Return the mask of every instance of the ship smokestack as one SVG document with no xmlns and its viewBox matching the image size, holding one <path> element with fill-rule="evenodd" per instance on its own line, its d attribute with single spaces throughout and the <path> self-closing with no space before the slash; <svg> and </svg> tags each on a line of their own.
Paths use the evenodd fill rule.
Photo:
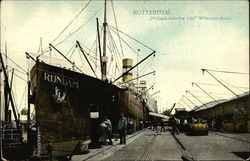
<svg viewBox="0 0 250 161">
<path fill-rule="evenodd" d="M 127 58 L 125 59 L 123 59 L 123 73 L 127 72 L 127 71 L 133 67 L 133 59 Z M 133 80 L 133 76 L 132 72 L 130 72 L 128 73 L 122 77 L 123 82 L 125 83 L 131 80 L 132 78 Z"/>
</svg>

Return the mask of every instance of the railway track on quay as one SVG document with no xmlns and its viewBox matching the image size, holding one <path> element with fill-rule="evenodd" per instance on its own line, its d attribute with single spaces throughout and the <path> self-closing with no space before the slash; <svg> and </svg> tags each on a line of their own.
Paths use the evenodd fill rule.
<svg viewBox="0 0 250 161">
<path fill-rule="evenodd" d="M 182 156 L 181 158 L 185 161 L 199 161 L 197 157 L 186 148 L 181 141 L 177 138 L 175 134 L 171 133 L 171 134 L 179 146 L 182 152 Z"/>
<path fill-rule="evenodd" d="M 104 153 L 112 148 L 116 148 L 115 147 L 120 145 L 117 143 L 109 147 L 105 148 L 105 149 L 98 152 L 82 160 L 83 161 L 91 160 L 95 158 L 97 156 L 101 154 L 106 154 Z M 127 140 L 131 139 L 137 135 L 143 132 L 144 131 L 146 130 L 144 129 L 142 130 L 137 132 L 127 137 Z"/>
<path fill-rule="evenodd" d="M 178 147 L 182 154 L 181 159 L 184 161 L 199 161 L 199 159 L 185 147 L 181 141 L 176 137 L 176 135 L 169 131 L 166 132 L 169 133 L 170 133 L 172 137 L 176 142 L 176 143 L 178 146 Z M 158 133 L 156 132 L 149 143 L 142 155 L 140 159 L 142 161 L 150 160 L 152 159 L 148 157 L 150 156 L 152 152 L 155 147 L 154 144 L 155 146 L 155 141 L 157 136 L 162 134 L 163 133 Z"/>
<path fill-rule="evenodd" d="M 100 149 L 91 149 L 87 155 L 82 155 L 73 157 L 72 161 L 95 160 L 102 160 L 106 161 L 113 160 L 139 160 L 143 161 L 148 160 L 167 160 L 190 161 L 215 160 L 240 160 L 249 158 L 249 143 L 248 139 L 250 135 L 246 133 L 223 133 L 210 131 L 209 135 L 193 136 L 185 135 L 184 133 L 180 133 L 180 135 L 175 135 L 171 133 L 171 128 L 168 126 L 167 131 L 163 132 L 157 131 L 153 131 L 150 129 L 145 129 L 136 133 L 127 136 L 127 145 L 119 145 L 119 140 L 115 141 L 113 146 L 105 146 Z"/>
<path fill-rule="evenodd" d="M 99 151 L 89 155 L 76 158 L 73 159 L 73 161 L 77 161 L 79 160 L 83 161 L 90 160 L 139 160 L 143 161 L 148 160 L 169 160 L 198 161 L 197 157 L 188 150 L 179 139 L 168 130 L 162 133 L 158 131 L 156 132 L 152 131 L 148 129 L 143 130 L 135 133 L 127 137 L 128 144 L 126 146 L 120 145 L 116 142 L 114 145 L 105 147 L 105 149 L 100 149 Z M 170 151 L 174 148 L 174 152 Z"/>
<path fill-rule="evenodd" d="M 148 157 L 151 153 L 154 147 L 156 136 L 157 138 L 157 134 L 154 134 L 151 140 L 147 146 L 140 159 L 142 161 L 144 161 L 148 159 Z"/>
</svg>

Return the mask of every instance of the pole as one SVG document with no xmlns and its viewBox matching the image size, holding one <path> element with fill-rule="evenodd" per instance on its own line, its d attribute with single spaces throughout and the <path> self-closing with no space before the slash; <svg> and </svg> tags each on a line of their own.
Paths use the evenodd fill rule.
<svg viewBox="0 0 250 161">
<path fill-rule="evenodd" d="M 155 54 L 156 51 L 154 51 L 146 57 L 134 66 L 120 76 L 111 83 L 114 83 L 115 82 L 123 76 L 126 75 L 132 70 L 144 61 L 152 55 Z"/>
<path fill-rule="evenodd" d="M 7 115 L 6 116 L 6 120 L 4 121 L 8 121 L 7 117 L 8 118 L 9 101 L 9 100 L 7 96 L 6 97 L 6 101 L 5 99 L 6 103 L 5 101 L 5 107 Z M 10 92 L 12 89 L 13 79 L 14 73 L 14 69 L 13 67 L 12 72 L 10 84 Z M 7 89 L 6 90 L 7 92 Z M 7 95 L 7 94 L 6 93 L 6 95 Z M 10 120 L 9 119 L 9 121 L 10 121 Z"/>
<path fill-rule="evenodd" d="M 220 103 L 216 100 L 209 94 L 197 84 L 194 82 L 192 82 L 192 86 L 194 84 L 199 88 L 206 94 L 216 102 L 217 102 L 218 105 Z"/>
<path fill-rule="evenodd" d="M 185 108 L 179 101 L 178 104 L 182 106 L 184 108 Z"/>
<path fill-rule="evenodd" d="M 147 92 L 155 86 L 153 85 L 144 92 Z"/>
<path fill-rule="evenodd" d="M 185 98 L 195 106 L 194 108 L 198 106 L 194 103 L 184 95 L 182 96 Z"/>
<path fill-rule="evenodd" d="M 168 114 L 169 115 L 170 115 L 174 108 L 176 104 L 177 103 L 174 103 Z"/>
<path fill-rule="evenodd" d="M 6 86 L 7 82 L 6 81 L 8 80 L 4 80 L 4 120 L 7 122 L 12 120 L 9 120 L 8 113 L 9 113 L 9 109 L 8 106 L 9 108 L 8 103 L 9 99 L 8 98 L 8 93 L 7 84 Z"/>
<path fill-rule="evenodd" d="M 27 59 L 31 58 L 34 62 L 36 62 L 35 58 L 34 58 L 27 52 L 25 52 L 26 56 Z"/>
<path fill-rule="evenodd" d="M 104 30 L 103 43 L 103 57 L 106 57 L 106 31 L 107 33 L 106 28 L 107 24 L 106 19 L 106 0 L 105 0 L 104 9 L 104 21 L 103 26 Z M 106 71 L 107 65 L 105 60 L 102 60 L 103 66 L 103 74 L 102 72 L 103 76 L 103 80 L 106 80 L 107 74 L 106 76 Z"/>
<path fill-rule="evenodd" d="M 202 105 L 196 109 L 194 110 L 197 110 L 203 105 L 207 107 L 208 109 L 208 106 L 204 103 L 201 101 L 199 100 L 201 99 L 199 99 L 189 91 L 188 90 L 185 92 L 188 92 L 202 104 Z"/>
<path fill-rule="evenodd" d="M 48 45 L 50 46 L 54 49 L 62 56 L 69 62 L 73 65 L 73 68 L 75 66 L 78 70 L 83 73 L 81 69 L 80 69 L 76 66 L 75 65 L 74 62 L 72 62 L 63 54 L 56 48 L 51 44 Z"/>
<path fill-rule="evenodd" d="M 186 103 L 183 99 L 179 100 L 181 101 L 187 105 L 191 110 L 192 108 L 192 107 Z"/>
<path fill-rule="evenodd" d="M 152 96 L 160 92 L 160 90 L 158 90 L 158 91 L 152 94 L 151 96 Z"/>
<path fill-rule="evenodd" d="M 97 24 L 97 32 L 98 40 L 99 52 L 100 60 L 101 74 L 101 79 L 104 80 L 103 75 L 103 70 L 102 55 L 101 46 L 100 39 L 99 24 L 98 18 L 96 18 Z"/>
<path fill-rule="evenodd" d="M 28 94 L 27 92 L 28 98 L 28 104 L 27 119 L 28 126 L 27 129 L 28 127 L 27 132 L 28 137 L 27 138 L 27 142 L 31 141 L 29 140 L 30 136 L 30 121 L 31 123 L 30 114 L 30 100 L 31 102 L 30 98 L 31 100 L 30 90 L 31 86 L 31 82 L 29 80 L 28 83 L 28 92 L 27 90 Z"/>
<path fill-rule="evenodd" d="M 18 131 L 19 129 L 19 122 L 16 112 L 15 108 L 14 103 L 11 92 L 9 89 L 10 89 L 9 85 L 7 72 L 6 72 L 2 56 L 2 52 L 0 55 L 0 59 L 2 66 L 2 67 L 4 74 L 5 79 L 6 81 L 7 79 L 6 84 L 8 91 L 9 97 L 11 104 L 14 115 L 15 120 L 17 125 Z"/>
<path fill-rule="evenodd" d="M 1 72 L 2 74 L 2 69 L 0 66 L 0 157 L 1 161 L 5 161 L 7 160 L 3 158 L 3 153 L 2 148 L 3 150 L 2 145 L 2 136 L 3 138 L 2 133 L 3 135 L 2 120 L 3 120 L 2 117 L 2 96 L 1 98 L 2 90 L 2 77 Z"/>
<path fill-rule="evenodd" d="M 221 84 L 228 90 L 234 94 L 238 99 L 240 97 L 234 92 L 230 89 L 224 84 L 214 76 L 207 70 L 205 69 L 200 69 L 203 71 L 203 75 L 205 71 L 217 81 Z"/>
<path fill-rule="evenodd" d="M 77 45 L 79 46 L 80 50 L 84 56 L 84 57 L 86 60 L 91 69 L 96 77 L 97 79 L 97 76 L 95 72 L 88 59 L 86 55 L 83 50 L 83 49 L 80 44 L 79 41 L 76 41 Z"/>
</svg>

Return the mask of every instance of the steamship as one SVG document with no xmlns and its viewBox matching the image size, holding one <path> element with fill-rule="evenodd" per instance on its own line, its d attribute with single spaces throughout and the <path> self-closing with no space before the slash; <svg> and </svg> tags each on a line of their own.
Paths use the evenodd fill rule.
<svg viewBox="0 0 250 161">
<path fill-rule="evenodd" d="M 143 123 L 147 120 L 148 112 L 156 109 L 156 101 L 148 100 L 146 96 L 147 90 L 144 82 L 141 83 L 142 87 L 138 93 L 138 87 L 132 84 L 133 76 L 131 71 L 142 62 L 155 54 L 155 51 L 150 52 L 149 55 L 140 62 L 133 66 L 133 60 L 128 58 L 123 60 L 123 72 L 120 77 L 113 81 L 107 79 L 106 71 L 107 64 L 105 31 L 107 27 L 106 16 L 106 12 L 104 16 L 103 31 L 104 29 L 103 51 L 101 51 L 100 42 L 99 44 L 101 75 L 101 79 L 86 74 L 75 70 L 65 68 L 44 62 L 38 59 L 33 59 L 35 63 L 30 72 L 31 90 L 31 103 L 34 104 L 35 112 L 35 124 L 37 136 L 36 151 L 39 155 L 45 153 L 46 149 L 46 145 L 50 142 L 54 144 L 53 155 L 69 153 L 72 152 L 72 148 L 78 141 L 85 142 L 90 140 L 90 144 L 94 144 L 97 138 L 96 131 L 101 120 L 106 116 L 110 118 L 115 133 L 116 126 L 121 112 L 129 119 L 131 132 L 135 131 L 140 129 Z M 76 67 L 72 61 L 70 60 L 51 44 L 49 48 L 53 49 L 60 54 L 74 67 Z M 117 80 L 122 80 L 122 85 L 113 84 Z M 77 46 L 82 51 L 81 45 L 77 41 Z M 149 102 L 154 102 L 153 105 L 149 105 Z M 105 1 L 105 13 L 106 11 L 106 0 Z M 27 52 L 26 55 L 31 57 Z"/>
</svg>

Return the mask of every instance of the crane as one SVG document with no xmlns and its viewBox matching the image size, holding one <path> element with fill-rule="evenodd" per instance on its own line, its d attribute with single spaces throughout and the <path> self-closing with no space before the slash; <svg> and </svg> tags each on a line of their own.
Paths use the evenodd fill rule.
<svg viewBox="0 0 250 161">
<path fill-rule="evenodd" d="M 172 108 L 170 110 L 168 114 L 169 115 L 170 115 L 176 104 L 177 103 L 174 103 Z"/>
</svg>

